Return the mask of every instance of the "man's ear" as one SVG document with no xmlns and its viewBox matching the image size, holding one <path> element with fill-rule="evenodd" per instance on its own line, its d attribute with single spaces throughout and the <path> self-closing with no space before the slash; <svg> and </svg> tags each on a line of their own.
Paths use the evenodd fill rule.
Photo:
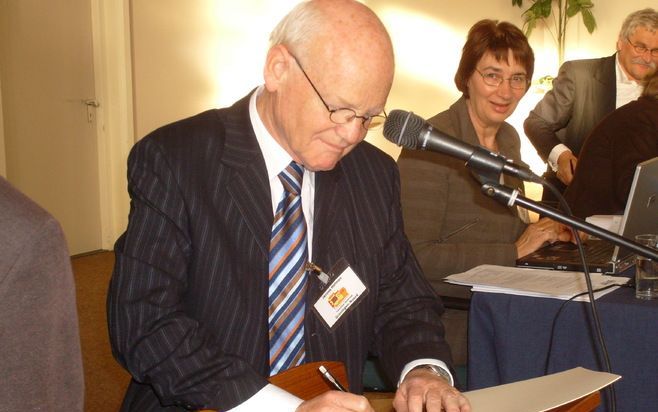
<svg viewBox="0 0 658 412">
<path fill-rule="evenodd" d="M 275 45 L 268 51 L 264 67 L 264 76 L 265 86 L 268 91 L 273 92 L 279 89 L 284 81 L 286 80 L 290 66 L 290 55 L 284 45 Z"/>
</svg>

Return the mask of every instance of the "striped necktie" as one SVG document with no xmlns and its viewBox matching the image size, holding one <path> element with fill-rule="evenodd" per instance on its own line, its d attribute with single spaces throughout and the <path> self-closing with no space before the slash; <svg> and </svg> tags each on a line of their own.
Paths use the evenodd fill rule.
<svg viewBox="0 0 658 412">
<path fill-rule="evenodd" d="M 270 376 L 302 363 L 305 357 L 304 342 L 304 323 L 306 274 L 305 267 L 307 260 L 307 242 L 306 225 L 303 214 L 300 192 L 304 168 L 293 161 L 278 176 L 284 187 L 283 197 L 278 206 L 275 214 L 271 237 L 269 260 L 269 308 Z"/>
</svg>

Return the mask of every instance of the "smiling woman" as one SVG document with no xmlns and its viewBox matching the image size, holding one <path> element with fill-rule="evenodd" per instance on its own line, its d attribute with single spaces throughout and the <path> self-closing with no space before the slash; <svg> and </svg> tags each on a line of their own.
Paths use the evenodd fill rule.
<svg viewBox="0 0 658 412">
<path fill-rule="evenodd" d="M 398 160 L 402 184 L 402 202 L 407 233 L 426 275 L 441 296 L 468 298 L 470 293 L 462 287 L 443 284 L 443 276 L 466 270 L 481 263 L 512 264 L 518 255 L 528 253 L 528 248 L 538 247 L 545 239 L 534 232 L 529 246 L 526 242 L 514 243 L 529 237 L 525 232 L 526 225 L 516 212 L 497 204 L 481 194 L 479 186 L 465 169 L 462 162 L 437 153 L 411 151 L 404 149 Z M 511 115 L 529 86 L 527 79 L 532 77 L 534 66 L 534 54 L 522 32 L 511 23 L 482 20 L 470 29 L 455 77 L 455 84 L 463 96 L 447 110 L 428 120 L 436 127 L 473 145 L 481 145 L 521 164 L 520 141 L 517 133 L 505 120 Z M 506 184 L 522 190 L 521 181 L 505 177 Z M 549 231 L 545 235 L 556 236 L 555 232 Z M 479 223 L 472 226 L 474 219 Z M 470 228 L 462 231 L 461 226 Z"/>
<path fill-rule="evenodd" d="M 454 301 L 463 309 L 471 297 L 467 287 L 445 284 L 442 279 L 447 275 L 464 271 L 481 264 L 513 265 L 516 258 L 535 250 L 546 241 L 556 241 L 562 233 L 561 227 L 547 219 L 527 226 L 524 216 L 482 194 L 479 185 L 463 165 L 463 161 L 437 153 L 403 149 L 398 160 L 402 186 L 402 204 L 406 231 L 425 274 L 439 295 L 446 300 L 448 309 Z M 528 89 L 534 68 L 534 54 L 522 32 L 513 24 L 482 19 L 470 29 L 455 78 L 455 85 L 464 95 L 447 110 L 428 120 L 433 126 L 472 145 L 481 145 L 520 164 L 520 139 L 513 127 L 506 122 Z M 466 342 L 465 325 L 452 325 L 446 322 L 447 336 L 455 353 L 465 353 Z M 522 190 L 522 181 L 505 175 L 504 184 Z M 445 318 L 465 323 L 465 318 L 449 312 Z M 461 331 L 459 336 L 451 336 L 451 330 Z M 465 358 L 456 356 L 456 363 L 465 362 Z"/>
</svg>

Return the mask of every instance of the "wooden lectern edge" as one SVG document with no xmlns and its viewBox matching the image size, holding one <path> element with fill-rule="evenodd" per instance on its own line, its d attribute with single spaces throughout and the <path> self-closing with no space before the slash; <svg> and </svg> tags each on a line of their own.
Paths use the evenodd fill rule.
<svg viewBox="0 0 658 412">
<path fill-rule="evenodd" d="M 325 361 L 321 362 L 313 362 L 304 364 L 287 370 L 269 378 L 269 382 L 283 389 L 304 400 L 309 400 L 327 391 L 336 389 L 330 383 L 326 381 L 319 370 L 320 365 L 324 365 L 327 369 L 345 388 L 349 387 L 347 375 L 345 367 L 342 362 L 334 361 Z"/>
</svg>

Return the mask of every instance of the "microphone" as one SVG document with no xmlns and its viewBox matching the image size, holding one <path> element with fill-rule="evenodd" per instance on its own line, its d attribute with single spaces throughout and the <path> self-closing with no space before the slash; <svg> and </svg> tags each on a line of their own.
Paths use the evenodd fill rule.
<svg viewBox="0 0 658 412">
<path fill-rule="evenodd" d="M 496 173 L 499 177 L 501 172 L 524 180 L 541 183 L 541 179 L 528 168 L 514 163 L 500 154 L 494 153 L 481 146 L 471 145 L 435 128 L 425 120 L 412 112 L 400 110 L 393 110 L 388 115 L 384 125 L 383 135 L 386 139 L 402 147 L 414 150 L 425 150 L 442 153 L 454 157 L 465 160 L 468 167 L 484 173 Z"/>
</svg>

